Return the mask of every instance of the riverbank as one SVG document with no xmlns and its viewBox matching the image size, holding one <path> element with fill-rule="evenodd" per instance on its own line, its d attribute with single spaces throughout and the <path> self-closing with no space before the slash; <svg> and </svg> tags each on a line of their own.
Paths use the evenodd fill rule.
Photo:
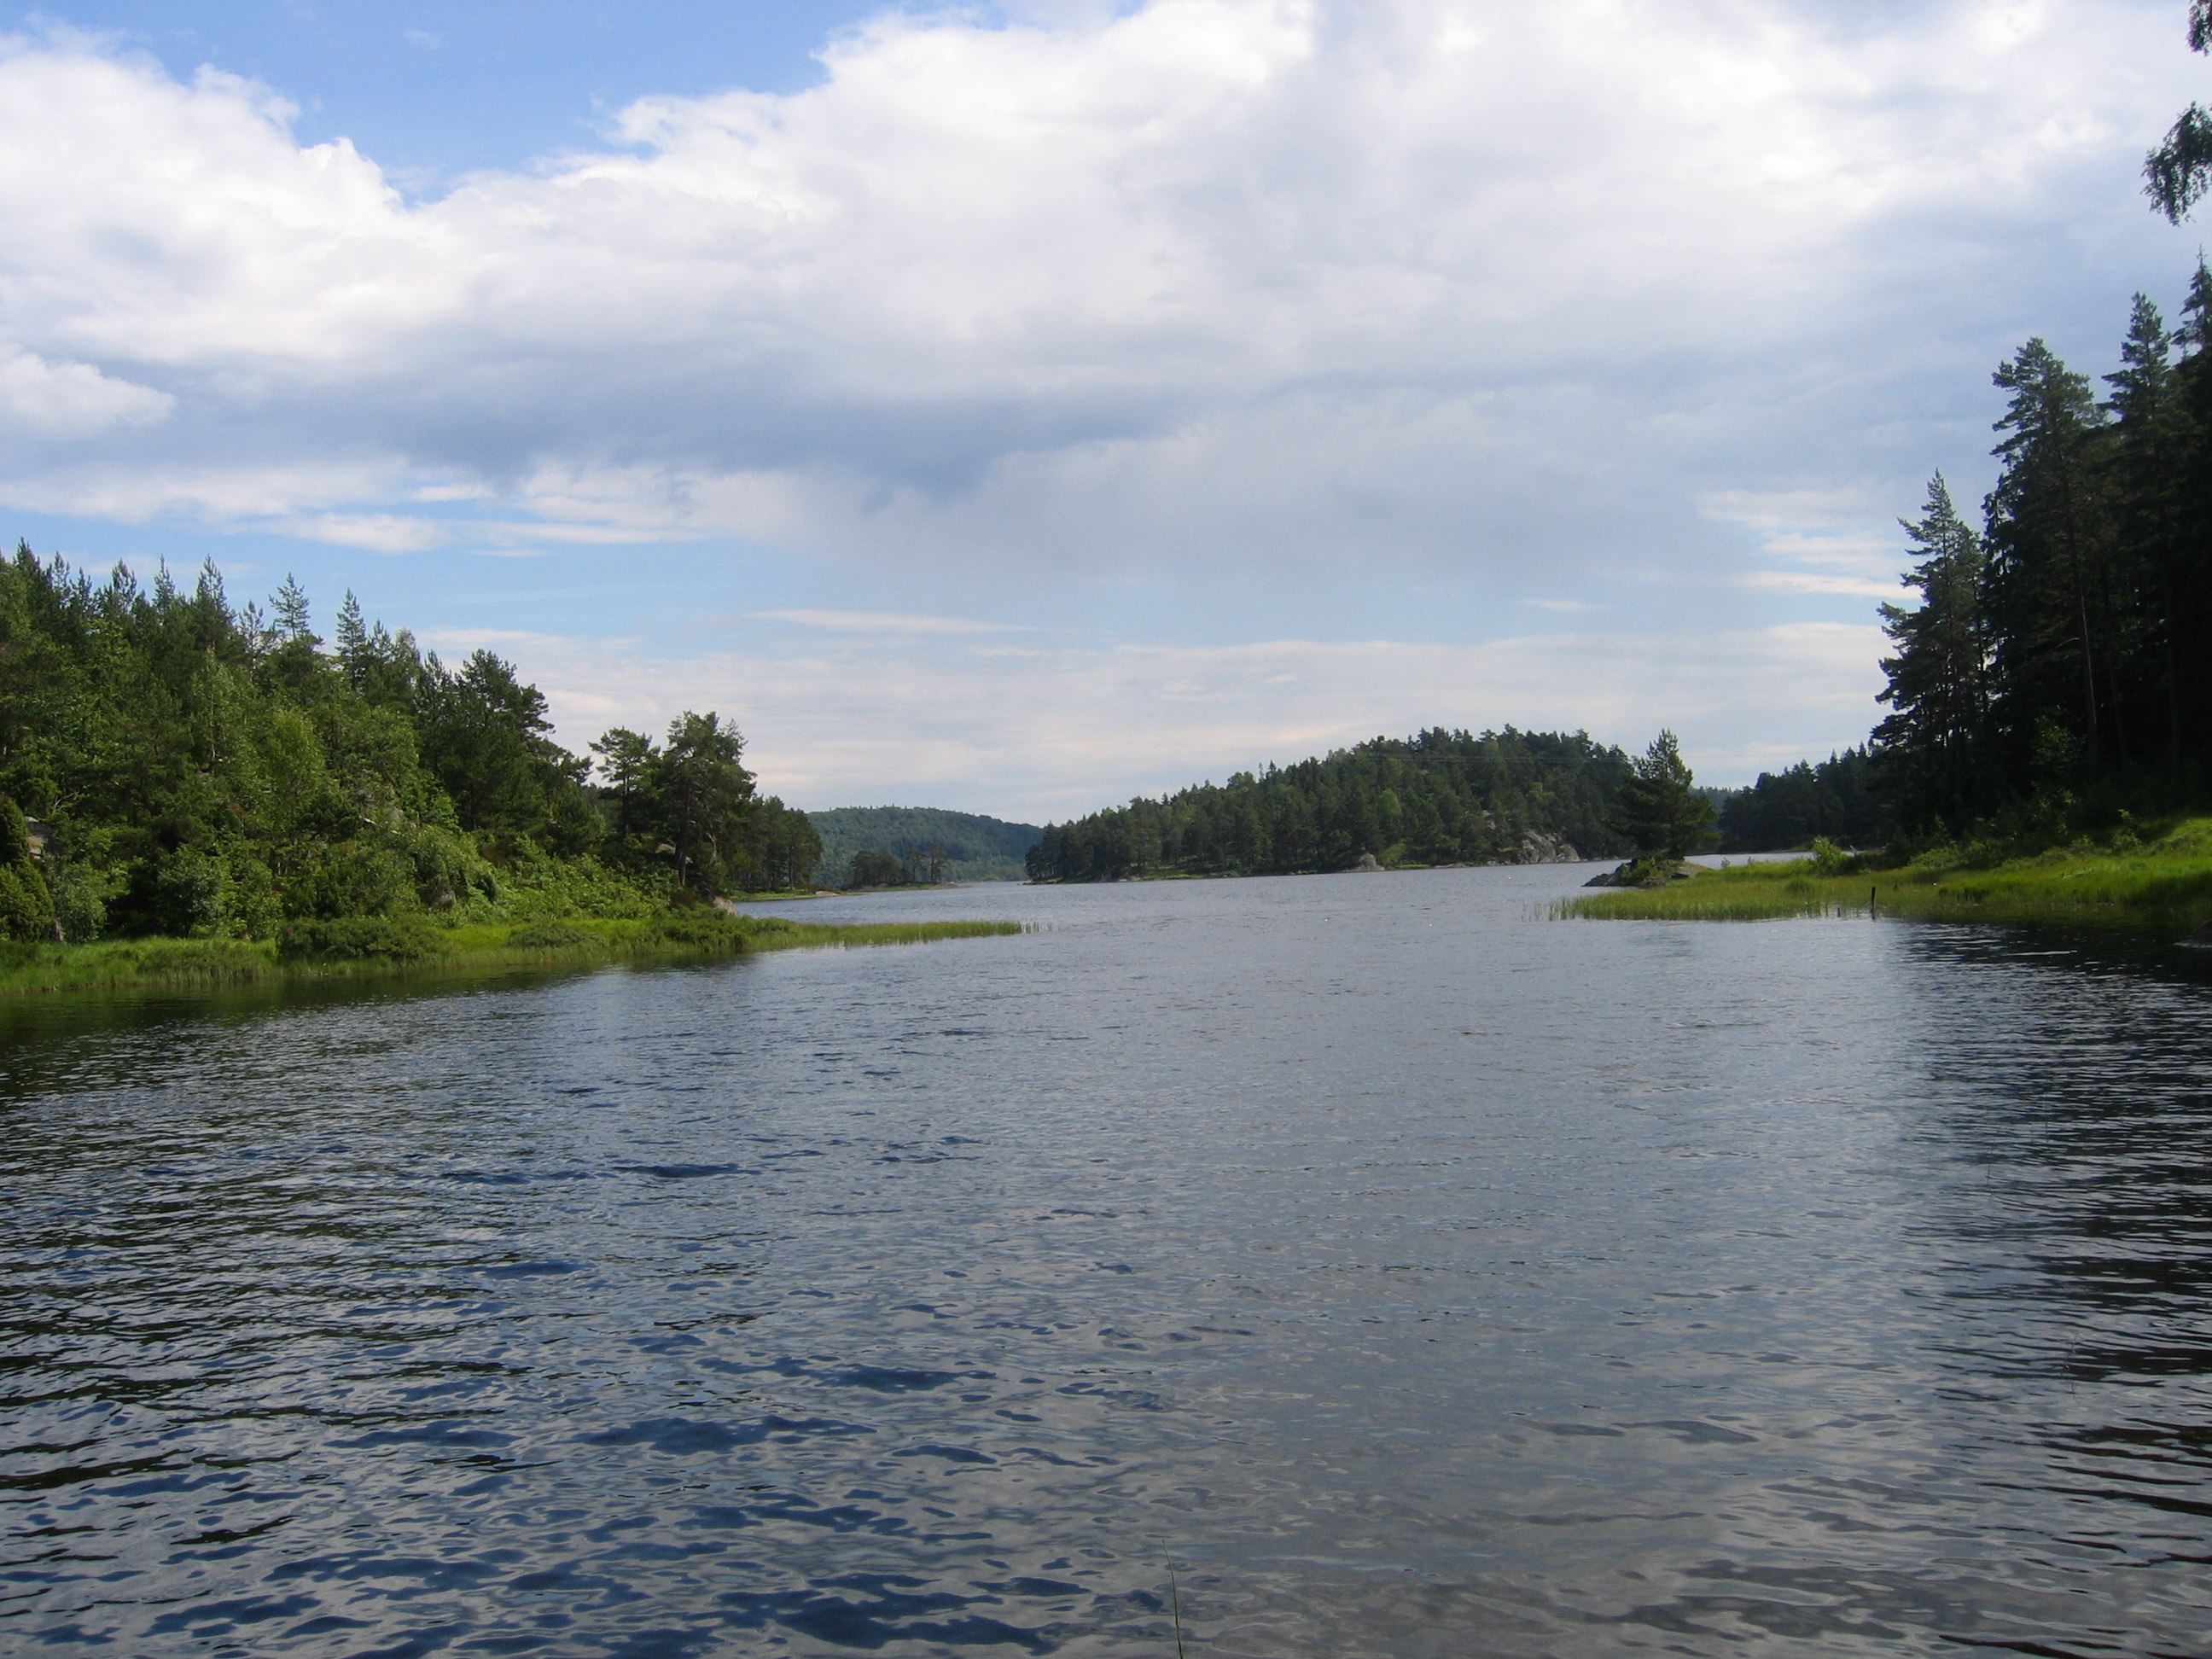
<svg viewBox="0 0 2212 1659">
<path fill-rule="evenodd" d="M 2081 843 L 2028 856 L 2006 858 L 1968 849 L 1941 849 L 1897 868 L 1877 868 L 1865 857 L 1822 863 L 1811 858 L 1711 870 L 1662 889 L 1602 891 L 1559 901 L 1551 909 L 1557 919 L 1744 921 L 1801 916 L 1892 914 L 1937 921 L 2001 922 L 2106 929 L 2179 940 L 2212 927 L 2212 817 L 2176 823 L 2147 842 L 2110 848 Z"/>
<path fill-rule="evenodd" d="M 0 996 L 78 991 L 179 988 L 403 975 L 465 974 L 520 969 L 680 961 L 791 948 L 853 948 L 1019 933 L 1018 922 L 959 921 L 841 925 L 800 923 L 779 917 L 735 917 L 698 912 L 678 912 L 642 920 L 580 918 L 514 925 L 477 924 L 447 929 L 404 922 L 361 927 L 342 922 L 282 940 L 144 939 L 76 945 L 0 945 Z"/>
</svg>

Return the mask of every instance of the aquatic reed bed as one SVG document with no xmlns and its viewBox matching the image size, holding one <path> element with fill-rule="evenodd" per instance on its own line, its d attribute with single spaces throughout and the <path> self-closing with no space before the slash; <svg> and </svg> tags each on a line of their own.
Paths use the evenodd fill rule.
<svg viewBox="0 0 2212 1659">
<path fill-rule="evenodd" d="M 1753 921 L 1791 917 L 1900 915 L 1948 921 L 1989 921 L 2108 929 L 2183 939 L 2212 926 L 2212 819 L 2185 820 L 2149 842 L 2100 847 L 2084 842 L 2026 856 L 2005 857 L 1992 850 L 1946 848 L 1891 869 L 1865 859 L 1806 859 L 1711 870 L 1661 889 L 1603 890 L 1557 901 L 1549 911 L 1558 920 Z"/>
<path fill-rule="evenodd" d="M 1023 933 L 1024 924 L 1008 921 L 962 921 L 832 925 L 695 911 L 641 920 L 580 918 L 511 926 L 489 923 L 441 929 L 419 920 L 362 919 L 300 928 L 272 940 L 145 939 L 76 944 L 0 945 L 0 996 L 68 992 L 229 987 L 278 981 L 436 974 L 463 975 L 517 969 L 697 960 L 759 951 L 908 945 Z"/>
</svg>

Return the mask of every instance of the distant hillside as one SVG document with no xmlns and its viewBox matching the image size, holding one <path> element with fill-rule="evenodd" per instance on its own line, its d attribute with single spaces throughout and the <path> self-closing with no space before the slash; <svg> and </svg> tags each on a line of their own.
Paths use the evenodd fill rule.
<svg viewBox="0 0 2212 1659">
<path fill-rule="evenodd" d="M 1033 878 L 1064 882 L 1115 880 L 1139 875 L 1273 873 L 1351 869 L 1369 855 L 1385 866 L 1547 862 L 1616 856 L 1632 849 L 1607 821 L 1631 759 L 1583 734 L 1523 732 L 1509 726 L 1501 732 L 1425 731 L 1407 740 L 1376 739 L 1291 766 L 1232 775 L 1225 785 L 1203 784 L 1156 800 L 1143 799 L 1046 830 L 1027 862 Z"/>
<path fill-rule="evenodd" d="M 843 883 L 855 853 L 878 852 L 904 860 L 941 849 L 946 859 L 945 878 L 963 881 L 1018 880 L 1025 878 L 1024 857 L 1044 833 L 1039 826 L 1011 823 L 984 816 L 926 807 L 844 807 L 806 814 L 823 843 L 823 878 Z"/>
</svg>

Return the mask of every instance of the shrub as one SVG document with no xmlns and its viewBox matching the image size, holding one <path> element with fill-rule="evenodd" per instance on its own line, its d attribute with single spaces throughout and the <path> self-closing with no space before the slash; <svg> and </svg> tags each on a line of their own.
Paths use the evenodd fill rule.
<svg viewBox="0 0 2212 1659">
<path fill-rule="evenodd" d="M 224 896 L 228 877 L 222 861 L 194 850 L 179 849 L 140 868 L 131 883 L 131 906 L 137 922 L 137 931 L 179 938 L 211 936 L 219 931 L 224 917 Z"/>
<path fill-rule="evenodd" d="M 296 918 L 330 918 L 386 916 L 415 897 L 414 871 L 410 861 L 392 851 L 349 842 L 334 848 L 288 891 L 286 908 Z"/>
<path fill-rule="evenodd" d="M 12 799 L 0 795 L 0 938 L 28 943 L 52 939 L 55 913 L 47 884 L 32 855 L 27 825 Z"/>
<path fill-rule="evenodd" d="M 665 913 L 650 924 L 653 936 L 672 943 L 696 946 L 717 946 L 733 950 L 741 948 L 746 931 L 738 918 L 703 907 Z"/>
<path fill-rule="evenodd" d="M 539 921 L 511 930 L 505 942 L 510 947 L 538 949 L 571 949 L 593 942 L 596 936 L 587 931 L 557 921 Z"/>
<path fill-rule="evenodd" d="M 441 947 L 436 933 L 419 919 L 372 916 L 349 916 L 332 919 L 301 921 L 286 926 L 279 935 L 278 954 L 286 959 L 384 959 L 410 962 L 437 954 Z"/>
<path fill-rule="evenodd" d="M 106 929 L 110 889 L 94 872 L 76 864 L 64 864 L 51 872 L 48 883 L 56 919 L 65 941 L 74 944 L 96 940 Z"/>
</svg>

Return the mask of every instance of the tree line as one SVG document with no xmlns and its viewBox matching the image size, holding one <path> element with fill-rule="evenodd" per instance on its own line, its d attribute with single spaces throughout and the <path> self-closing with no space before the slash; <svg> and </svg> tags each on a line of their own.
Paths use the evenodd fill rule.
<svg viewBox="0 0 2212 1659">
<path fill-rule="evenodd" d="M 714 713 L 684 713 L 659 740 L 618 727 L 578 757 L 554 741 L 543 695 L 493 653 L 478 650 L 454 665 L 366 618 L 349 593 L 328 644 L 313 631 L 307 596 L 289 580 L 269 605 L 234 606 L 211 563 L 188 590 L 161 569 L 149 588 L 120 566 L 103 581 L 22 546 L 0 563 L 0 932 L 79 941 L 110 934 L 265 938 L 294 921 L 418 913 L 497 915 L 505 891 L 559 885 L 582 908 L 610 909 L 809 884 L 821 849 L 806 817 L 757 792 L 737 728 Z M 40 842 L 36 860 L 12 856 L 18 839 Z"/>
<path fill-rule="evenodd" d="M 1514 862 L 1570 856 L 1607 857 L 1633 850 L 1630 837 L 1611 822 L 1633 763 L 1620 749 L 1598 744 L 1585 733 L 1523 732 L 1509 726 L 1501 731 L 1428 730 L 1407 739 L 1380 738 L 1290 766 L 1233 774 L 1224 784 L 1204 783 L 1157 799 L 1143 798 L 1047 829 L 1026 857 L 1031 879 L 1072 882 L 1115 880 L 1141 873 L 1197 875 L 1281 873 L 1346 868 L 1367 854 L 1392 866 Z"/>
<path fill-rule="evenodd" d="M 2055 832 L 2130 811 L 2165 811 L 2203 801 L 2212 775 L 2212 272 L 2199 264 L 2178 326 L 2170 329 L 2151 299 L 2137 295 L 2116 370 L 2104 376 L 2103 395 L 2039 339 L 2028 341 L 1994 376 L 2009 399 L 1996 428 L 2001 471 L 1976 527 L 1961 516 L 1941 474 L 1931 482 L 1921 517 L 1905 525 L 1918 558 L 1905 580 L 1920 603 L 1881 608 L 1894 654 L 1884 659 L 1889 714 L 1874 732 L 1875 775 L 1899 829 L 1910 839 Z"/>
</svg>

